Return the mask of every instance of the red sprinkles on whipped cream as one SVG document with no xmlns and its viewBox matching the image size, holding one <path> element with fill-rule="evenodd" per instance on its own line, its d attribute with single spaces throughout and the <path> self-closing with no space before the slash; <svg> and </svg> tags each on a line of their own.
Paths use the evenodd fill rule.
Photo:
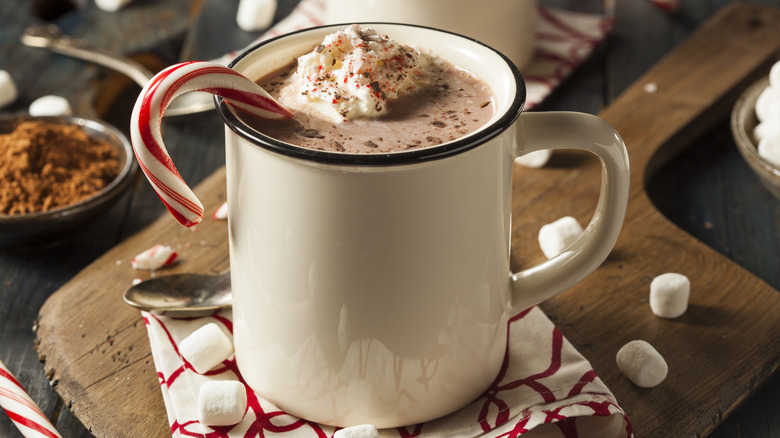
<svg viewBox="0 0 780 438">
<path fill-rule="evenodd" d="M 344 119 L 360 117 L 377 117 L 386 109 L 387 101 L 411 91 L 428 80 L 425 69 L 430 62 L 429 56 L 409 46 L 401 44 L 370 28 L 362 28 L 358 25 L 351 25 L 344 30 L 330 34 L 311 52 L 299 58 L 297 72 L 299 92 L 311 104 L 328 105 L 331 109 L 321 108 L 329 113 L 335 111 L 334 119 Z"/>
</svg>

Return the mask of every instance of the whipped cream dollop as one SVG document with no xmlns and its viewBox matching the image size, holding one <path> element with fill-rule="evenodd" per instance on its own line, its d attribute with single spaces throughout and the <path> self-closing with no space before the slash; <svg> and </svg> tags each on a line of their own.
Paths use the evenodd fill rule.
<svg viewBox="0 0 780 438">
<path fill-rule="evenodd" d="M 354 118 L 379 116 L 385 113 L 388 102 L 413 91 L 429 82 L 427 70 L 432 61 L 432 57 L 410 46 L 401 44 L 372 29 L 353 24 L 344 30 L 330 34 L 311 52 L 299 57 L 296 72 L 291 78 L 295 91 L 282 92 L 281 100 L 295 111 L 336 122 Z"/>
</svg>

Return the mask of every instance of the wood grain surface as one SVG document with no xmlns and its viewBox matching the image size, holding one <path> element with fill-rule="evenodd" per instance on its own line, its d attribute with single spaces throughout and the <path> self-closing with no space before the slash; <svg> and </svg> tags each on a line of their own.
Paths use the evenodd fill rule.
<svg viewBox="0 0 780 438">
<path fill-rule="evenodd" d="M 541 306 L 563 333 L 589 360 L 631 418 L 638 437 L 705 436 L 777 368 L 780 339 L 780 293 L 680 229 L 658 212 L 646 193 L 646 182 L 662 164 L 678 154 L 692 138 L 723 118 L 739 91 L 757 76 L 765 73 L 769 62 L 780 49 L 780 10 L 736 4 L 726 7 L 630 87 L 599 115 L 615 126 L 628 145 L 632 168 L 630 201 L 625 226 L 618 243 L 605 264 L 581 284 Z M 228 267 L 226 223 L 207 219 L 194 231 L 183 229 L 167 215 L 106 253 L 55 292 L 42 307 L 36 329 L 37 347 L 49 379 L 76 417 L 99 437 L 141 436 L 156 437 L 170 434 L 141 315 L 123 303 L 120 294 L 138 274 L 129 264 L 131 257 L 155 243 L 171 244 L 181 252 L 180 262 L 166 272 L 218 272 Z M 599 194 L 599 164 L 588 155 L 565 152 L 556 154 L 548 167 L 538 170 L 516 168 L 514 180 L 513 269 L 517 269 L 542 261 L 535 239 L 539 225 L 569 214 L 587 223 Z M 619 347 L 633 339 L 649 340 L 666 358 L 670 367 L 669 377 L 660 387 L 642 390 L 631 385 L 618 371 L 613 358 Z M 682 272 L 693 282 L 689 312 L 675 321 L 655 318 L 646 304 L 651 278 L 665 272 Z M 224 170 L 219 170 L 195 189 L 210 212 L 224 199 Z M 656 83 L 658 92 L 647 93 L 644 84 Z"/>
<path fill-rule="evenodd" d="M 122 294 L 135 278 L 150 278 L 143 271 L 134 271 L 130 264 L 132 257 L 156 243 L 171 245 L 179 254 L 178 262 L 169 269 L 158 271 L 159 275 L 180 272 L 216 273 L 228 268 L 227 223 L 206 218 L 195 230 L 183 228 L 166 214 L 144 230 L 108 252 L 86 268 L 54 294 L 42 308 L 36 330 L 38 344 L 36 348 L 45 364 L 47 377 L 74 414 L 97 437 L 161 437 L 171 434 L 145 328 L 139 312 L 124 303 Z M 219 170 L 194 190 L 208 211 L 214 211 L 224 200 L 224 170 Z"/>
</svg>

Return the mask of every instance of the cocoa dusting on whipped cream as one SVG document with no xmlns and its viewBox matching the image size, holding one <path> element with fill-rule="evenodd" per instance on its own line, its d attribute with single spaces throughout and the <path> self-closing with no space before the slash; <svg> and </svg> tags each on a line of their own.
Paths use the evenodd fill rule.
<svg viewBox="0 0 780 438">
<path fill-rule="evenodd" d="M 268 121 L 254 119 L 249 122 L 255 129 L 281 141 L 312 149 L 348 153 L 388 153 L 433 146 L 457 139 L 482 127 L 493 116 L 493 97 L 487 85 L 472 74 L 433 55 L 399 43 L 370 29 L 352 25 L 343 31 L 328 35 L 323 42 L 291 64 L 257 81 L 270 94 L 292 109 L 296 115 L 295 119 Z"/>
</svg>

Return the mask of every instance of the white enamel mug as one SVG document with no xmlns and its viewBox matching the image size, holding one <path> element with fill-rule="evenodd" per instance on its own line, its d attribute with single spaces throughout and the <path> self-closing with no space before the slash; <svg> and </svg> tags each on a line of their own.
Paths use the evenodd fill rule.
<svg viewBox="0 0 780 438">
<path fill-rule="evenodd" d="M 495 379 L 506 351 L 508 318 L 575 285 L 601 264 L 616 242 L 626 210 L 630 171 L 625 146 L 616 131 L 599 117 L 580 113 L 521 113 L 526 90 L 518 68 L 502 54 L 474 40 L 443 31 L 409 25 L 376 23 L 368 25 L 400 42 L 427 49 L 483 79 L 494 93 L 496 113 L 484 127 L 463 138 L 431 148 L 386 154 L 351 154 L 311 150 L 284 143 L 254 131 L 246 122 L 249 116 L 218 97 L 218 111 L 226 124 L 226 168 L 235 351 L 238 368 L 249 387 L 287 412 L 311 421 L 338 426 L 370 423 L 383 428 L 424 422 L 455 411 L 477 398 Z M 540 265 L 515 273 L 510 271 L 511 185 L 514 158 L 532 151 L 554 148 L 578 148 L 597 154 L 603 164 L 601 193 L 594 216 L 582 236 L 560 255 Z M 243 52 L 230 68 L 254 80 L 279 68 L 318 45 L 325 35 L 343 27 L 323 27 L 300 31 L 263 42 Z M 134 112 L 132 124 L 145 128 L 147 121 Z M 154 185 L 156 171 L 139 159 Z"/>
</svg>

